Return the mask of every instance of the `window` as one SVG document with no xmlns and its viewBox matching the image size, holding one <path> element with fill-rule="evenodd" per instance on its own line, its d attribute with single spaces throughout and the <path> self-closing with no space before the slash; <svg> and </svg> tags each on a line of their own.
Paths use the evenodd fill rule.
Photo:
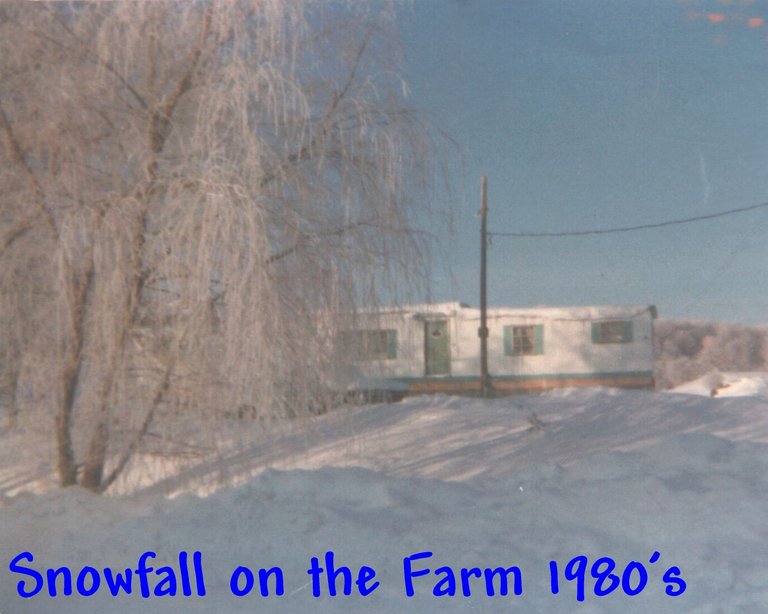
<svg viewBox="0 0 768 614">
<path fill-rule="evenodd" d="M 354 330 L 352 331 L 344 331 L 339 334 L 339 348 L 344 358 L 353 361 L 394 359 L 397 357 L 397 330 Z"/>
<path fill-rule="evenodd" d="M 505 356 L 537 355 L 543 354 L 543 325 L 540 324 L 536 325 L 514 326 L 504 326 L 504 352 Z"/>
<path fill-rule="evenodd" d="M 598 344 L 625 343 L 631 343 L 633 340 L 633 325 L 632 321 L 626 320 L 596 322 L 592 323 L 592 342 Z"/>
</svg>

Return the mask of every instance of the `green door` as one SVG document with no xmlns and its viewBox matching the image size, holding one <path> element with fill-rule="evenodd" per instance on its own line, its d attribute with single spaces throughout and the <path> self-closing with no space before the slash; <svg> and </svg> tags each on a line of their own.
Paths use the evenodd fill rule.
<svg viewBox="0 0 768 614">
<path fill-rule="evenodd" d="M 428 320 L 425 323 L 425 373 L 427 376 L 432 375 L 450 375 L 450 340 L 449 335 L 448 320 Z"/>
</svg>

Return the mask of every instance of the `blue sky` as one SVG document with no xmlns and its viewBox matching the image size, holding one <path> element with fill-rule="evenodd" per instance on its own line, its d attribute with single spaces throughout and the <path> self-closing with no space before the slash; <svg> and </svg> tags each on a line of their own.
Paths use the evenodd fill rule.
<svg viewBox="0 0 768 614">
<path fill-rule="evenodd" d="M 442 239 L 450 255 L 437 250 L 436 257 L 450 263 L 451 275 L 441 272 L 436 277 L 434 298 L 478 304 L 479 176 L 488 175 L 490 232 L 560 232 L 645 224 L 702 215 L 768 202 L 768 4 L 754 0 L 417 0 L 401 7 L 399 18 L 412 105 L 423 109 L 462 146 L 465 167 L 464 182 L 452 196 L 456 235 Z M 768 323 L 768 208 L 720 219 L 626 234 L 562 238 L 494 238 L 489 253 L 489 301 L 491 305 L 549 305 L 627 303 L 656 303 L 662 317 L 725 320 L 747 323 Z"/>
</svg>

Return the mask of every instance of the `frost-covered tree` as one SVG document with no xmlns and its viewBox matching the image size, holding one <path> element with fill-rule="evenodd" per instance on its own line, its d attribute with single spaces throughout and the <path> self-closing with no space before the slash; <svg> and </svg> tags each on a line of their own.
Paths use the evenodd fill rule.
<svg viewBox="0 0 768 614">
<path fill-rule="evenodd" d="M 766 331 L 762 328 L 726 323 L 694 322 L 659 320 L 655 326 L 655 354 L 658 385 L 662 388 L 669 388 L 697 378 L 711 371 L 760 371 L 766 369 Z"/>
<path fill-rule="evenodd" d="M 7 2 L 0 5 L 0 319 L 6 388 L 16 400 L 18 389 L 53 416 L 60 483 L 102 491 L 111 485 L 149 431 L 174 411 L 192 421 L 249 406 L 260 415 L 300 413 L 317 404 L 332 366 L 327 341 L 334 331 L 333 316 L 394 288 L 400 279 L 424 279 L 424 245 L 413 224 L 427 202 L 417 195 L 427 154 L 425 129 L 418 116 L 404 106 L 405 88 L 395 72 L 394 14 L 367 5 L 266 0 L 168 0 L 157 2 Z"/>
</svg>

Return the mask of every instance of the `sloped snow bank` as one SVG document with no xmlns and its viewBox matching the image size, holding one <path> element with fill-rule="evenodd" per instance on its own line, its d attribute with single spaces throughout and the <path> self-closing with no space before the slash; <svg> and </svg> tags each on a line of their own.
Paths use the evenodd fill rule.
<svg viewBox="0 0 768 614">
<path fill-rule="evenodd" d="M 717 397 L 750 397 L 768 400 L 768 373 L 758 372 L 749 372 L 745 373 L 713 371 L 697 379 L 683 384 L 674 388 L 669 392 Z"/>
<path fill-rule="evenodd" d="M 647 587 L 634 598 L 617 591 L 605 597 L 594 597 L 589 579 L 581 611 L 704 612 L 760 611 L 768 601 L 768 549 L 762 547 L 768 534 L 765 494 L 768 490 L 768 447 L 759 444 L 733 443 L 703 433 L 675 436 L 642 452 L 607 452 L 580 460 L 568 467 L 543 465 L 503 479 L 474 480 L 463 483 L 409 478 L 395 479 L 364 469 L 325 468 L 312 471 L 267 472 L 243 486 L 207 497 L 102 499 L 77 490 L 19 499 L 2 511 L 3 551 L 7 559 L 25 550 L 35 554 L 34 568 L 69 566 L 75 574 L 85 565 L 123 570 L 136 567 L 138 557 L 147 550 L 158 554 L 155 566 L 176 564 L 177 552 L 201 550 L 207 596 L 141 598 L 138 592 L 113 598 L 105 589 L 91 597 L 38 595 L 26 601 L 16 596 L 15 582 L 32 579 L 4 568 L 0 576 L 0 609 L 5 612 L 288 612 L 505 611 L 519 606 L 522 611 L 570 612 L 576 610 L 575 585 L 560 578 L 560 594 L 552 595 L 548 564 L 555 559 L 562 570 L 575 555 L 613 558 L 621 570 L 632 560 L 642 562 L 649 573 Z M 491 567 L 516 565 L 521 569 L 523 594 L 489 597 L 478 581 L 471 596 L 442 597 L 432 596 L 436 575 L 414 578 L 415 597 L 405 597 L 403 558 L 427 550 L 434 556 L 414 563 L 414 567 Z M 311 556 L 322 557 L 331 549 L 337 565 L 372 566 L 381 585 L 368 596 L 313 597 L 307 572 Z M 229 576 L 239 564 L 252 568 L 280 566 L 284 574 L 285 596 L 232 596 Z M 664 573 L 676 565 L 687 588 L 680 597 L 667 597 Z M 654 552 L 661 554 L 657 563 L 648 563 Z"/>
<path fill-rule="evenodd" d="M 0 508 L 0 612 L 435 612 L 439 611 L 610 612 L 760 612 L 768 601 L 768 460 L 766 404 L 758 398 L 711 399 L 688 395 L 597 391 L 562 391 L 549 395 L 488 401 L 432 396 L 319 417 L 308 434 L 276 431 L 263 457 L 256 448 L 242 453 L 228 467 L 244 484 L 203 497 L 183 493 L 205 484 L 199 472 L 162 485 L 177 496 L 170 500 L 149 488 L 128 497 L 95 497 L 78 489 L 15 497 Z M 157 553 L 149 562 L 155 570 L 168 565 L 163 577 L 155 571 L 147 575 L 149 591 L 169 592 L 171 569 L 182 592 L 179 552 L 201 552 L 206 596 L 142 596 L 136 577 L 131 595 L 110 596 L 103 570 L 135 570 L 143 553 Z M 637 596 L 626 595 L 623 585 L 604 597 L 595 596 L 595 581 L 587 570 L 584 603 L 577 603 L 575 583 L 564 578 L 565 569 L 577 554 L 586 556 L 590 565 L 602 556 L 613 558 L 619 578 L 632 560 L 642 564 L 649 577 Z M 379 586 L 367 596 L 346 595 L 313 597 L 309 567 L 312 556 L 323 558 L 333 550 L 336 565 L 374 568 Z M 48 596 L 47 584 L 30 600 L 19 597 L 16 584 L 24 579 L 26 591 L 35 588 L 31 572 L 11 572 L 9 562 L 22 552 L 32 553 L 35 561 L 19 560 L 28 569 L 69 566 L 75 579 L 85 565 L 83 589 L 91 589 L 94 573 L 102 583 L 93 596 Z M 482 579 L 469 577 L 471 596 L 463 597 L 459 568 L 519 567 L 523 594 L 488 597 Z M 234 597 L 229 577 L 239 565 L 252 569 L 278 567 L 284 574 L 285 595 L 261 597 L 257 585 L 248 596 Z M 442 576 L 433 573 L 413 579 L 415 596 L 406 597 L 403 558 L 429 551 L 432 557 L 412 561 L 415 569 L 449 566 L 457 573 L 457 595 L 437 597 L 431 593 Z M 552 594 L 549 561 L 557 562 L 560 594 Z M 679 591 L 676 576 L 686 582 L 684 594 L 670 598 L 665 590 Z M 627 586 L 636 587 L 640 577 L 637 564 Z"/>
<path fill-rule="evenodd" d="M 297 430 L 294 425 L 279 425 L 260 435 L 252 446 L 212 458 L 140 488 L 140 492 L 171 495 L 181 492 L 209 493 L 220 487 L 222 476 L 236 485 L 268 468 L 285 469 L 315 469 L 323 467 L 362 467 L 394 477 L 416 477 L 457 480 L 508 476 L 543 463 L 567 465 L 594 453 L 613 450 L 634 450 L 647 448 L 675 433 L 705 432 L 735 440 L 768 442 L 768 402 L 755 398 L 703 399 L 699 397 L 638 391 L 574 389 L 556 391 L 548 394 L 488 400 L 462 398 L 438 395 L 410 398 L 400 403 L 377 405 L 334 412 L 311 421 Z"/>
</svg>

